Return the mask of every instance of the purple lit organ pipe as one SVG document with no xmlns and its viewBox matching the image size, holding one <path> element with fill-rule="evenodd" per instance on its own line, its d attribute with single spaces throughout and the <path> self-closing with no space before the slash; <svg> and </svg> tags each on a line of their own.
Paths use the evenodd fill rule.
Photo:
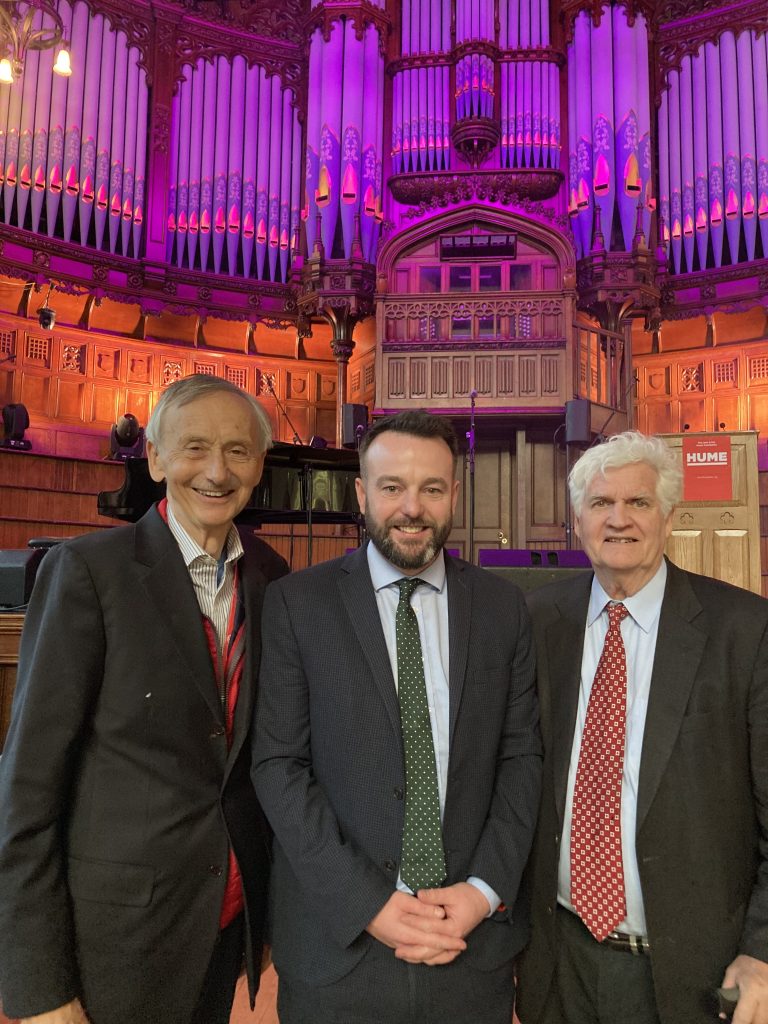
<svg viewBox="0 0 768 1024">
<path fill-rule="evenodd" d="M 51 92 L 47 163 L 46 218 L 48 237 L 54 235 L 60 205 L 64 171 L 63 166 L 64 136 L 64 126 L 66 110 L 67 79 L 56 75 L 52 75 L 52 88 Z M 9 116 L 9 124 L 16 123 L 16 118 L 12 117 L 15 99 L 12 94 Z M 60 13 L 64 21 L 66 7 L 62 5 Z M 9 133 L 8 147 L 12 141 Z M 20 95 L 20 91 L 12 90 L 15 94 Z"/>
<path fill-rule="evenodd" d="M 121 230 L 122 253 L 126 256 L 129 252 L 129 244 L 131 237 L 134 206 L 136 163 L 137 124 L 139 81 L 139 70 L 138 66 L 139 52 L 133 47 L 129 52 L 128 71 L 127 70 L 128 84 L 126 95 L 126 109 L 127 117 L 126 124 L 122 194 Z"/>
<path fill-rule="evenodd" d="M 121 83 L 120 88 L 113 89 L 113 104 L 112 121 L 108 221 L 109 249 L 113 255 L 116 251 L 121 215 L 126 115 L 126 90 L 124 85 L 127 74 L 128 54 L 127 37 L 121 30 L 117 35 L 115 63 L 115 81 Z M 135 112 L 131 111 L 131 116 L 135 116 Z"/>
<path fill-rule="evenodd" d="M 200 212 L 202 141 L 205 75 L 199 59 L 195 68 L 187 66 L 187 80 L 191 79 L 190 124 L 190 137 L 189 156 L 186 249 L 185 264 L 194 268 L 200 236 Z"/>
<path fill-rule="evenodd" d="M 245 277 L 250 277 L 254 246 L 256 223 L 256 176 L 257 146 L 252 142 L 259 137 L 254 127 L 258 125 L 258 110 L 259 72 L 257 65 L 247 69 L 245 88 L 245 143 L 243 156 L 242 246 L 243 273 Z"/>
<path fill-rule="evenodd" d="M 308 253 L 311 255 L 315 240 L 317 206 L 315 196 L 319 175 L 319 145 L 321 125 L 320 116 L 323 41 L 321 29 L 317 29 L 313 34 L 310 45 L 307 124 L 307 146 L 305 207 L 307 214 L 305 224 Z"/>
<path fill-rule="evenodd" d="M 200 171 L 199 242 L 201 268 L 207 270 L 212 249 L 212 237 L 214 222 L 213 191 L 215 171 L 215 148 L 217 105 L 217 65 L 215 61 L 205 62 L 201 60 L 197 63 L 198 72 L 204 79 L 203 118 L 203 130 L 201 142 Z"/>
<path fill-rule="evenodd" d="M 679 73 L 675 72 L 670 75 L 669 102 L 669 120 L 670 124 L 669 143 L 670 207 L 670 227 L 673 264 L 676 273 L 680 273 L 682 252 L 682 178 L 680 154 L 680 118 Z"/>
<path fill-rule="evenodd" d="M 225 243 L 227 208 L 227 172 L 231 69 L 230 60 L 220 55 L 217 60 L 216 105 L 216 129 L 214 153 L 213 196 L 213 222 L 211 228 L 214 271 L 220 273 Z M 269 123 L 265 119 L 261 124 Z"/>
<path fill-rule="evenodd" d="M 82 130 L 83 93 L 85 77 L 81 70 L 79 74 L 73 74 L 67 81 L 67 100 L 65 122 L 64 158 L 62 167 L 63 185 L 62 194 L 63 216 L 63 236 L 66 241 L 70 241 L 77 207 L 77 199 L 79 191 Z M 88 30 L 88 7 L 79 1 L 75 6 L 72 19 L 71 42 L 73 52 L 86 54 Z M 135 128 L 135 112 L 132 112 L 132 120 Z"/>
<path fill-rule="evenodd" d="M 145 198 L 146 150 L 146 131 L 140 129 L 137 133 L 135 172 L 133 223 L 132 229 L 133 251 L 133 257 L 137 258 L 140 254 L 140 247 L 144 216 Z M 137 121 L 138 125 L 143 127 L 147 125 L 148 104 L 148 93 L 145 69 L 139 68 L 138 115 Z"/>
<path fill-rule="evenodd" d="M 653 180 L 652 172 L 653 162 L 651 135 L 651 84 L 648 78 L 648 31 L 645 17 L 641 13 L 636 16 L 634 36 L 635 46 L 635 63 L 638 79 L 637 94 L 639 133 L 638 160 L 641 180 L 641 190 L 640 194 L 643 199 L 643 231 L 646 244 L 650 246 L 651 208 L 648 201 L 652 198 Z"/>
<path fill-rule="evenodd" d="M 270 95 L 270 148 L 267 221 L 267 255 L 269 270 L 269 279 L 275 282 L 279 241 L 279 206 L 280 168 L 282 133 L 282 98 L 279 77 L 275 75 L 269 77 Z"/>
<path fill-rule="evenodd" d="M 32 177 L 32 159 L 34 124 L 34 101 L 39 59 L 39 51 L 30 51 L 27 56 L 23 81 L 23 91 L 20 115 L 20 135 L 16 197 L 17 209 L 16 220 L 18 224 L 23 225 L 29 200 Z M 35 15 L 33 24 L 39 29 L 42 24 L 42 14 L 38 11 Z"/>
<path fill-rule="evenodd" d="M 725 220 L 724 195 L 722 119 L 722 104 L 719 53 L 717 45 L 713 43 L 706 43 L 704 48 L 706 65 L 707 97 L 707 142 L 709 158 L 709 206 L 710 228 L 715 267 L 721 267 L 725 232 L 724 224 Z M 670 133 L 678 131 L 670 110 Z M 716 223 L 713 216 L 715 209 L 719 210 L 719 222 Z"/>
<path fill-rule="evenodd" d="M 102 44 L 104 21 L 103 15 L 96 15 L 91 19 L 88 29 L 86 64 L 84 70 L 82 132 L 80 160 L 80 189 L 78 197 L 78 208 L 79 230 L 81 244 L 87 244 L 95 206 L 96 144 L 98 126 Z M 38 86 L 38 95 L 42 92 Z M 42 193 L 35 193 L 41 197 Z"/>
<path fill-rule="evenodd" d="M 231 274 L 235 272 L 243 222 L 243 172 L 244 122 L 244 111 L 246 92 L 246 63 L 244 57 L 236 55 L 231 62 L 231 100 L 228 115 L 227 199 L 226 204 L 226 221 L 227 225 L 226 242 L 228 268 Z"/>
<path fill-rule="evenodd" d="M 96 171 L 94 179 L 94 218 L 95 240 L 97 248 L 103 247 L 109 205 L 111 130 L 113 115 L 113 98 L 115 90 L 115 64 L 118 39 L 109 22 L 105 19 L 103 25 L 99 101 L 96 146 Z M 50 155 L 48 167 L 50 176 Z M 172 240 L 169 236 L 169 247 Z"/>
<path fill-rule="evenodd" d="M 690 57 L 683 60 L 679 76 L 681 128 L 680 137 L 682 216 L 683 248 L 688 272 L 693 269 L 694 238 L 695 230 L 694 222 L 695 214 L 694 203 L 693 128 L 692 81 Z"/>
<path fill-rule="evenodd" d="M 768 256 L 768 32 L 758 36 L 752 33 L 752 44 L 754 59 L 754 81 L 757 171 L 757 197 L 758 215 L 764 256 Z"/>
<path fill-rule="evenodd" d="M 185 76 L 180 86 L 179 127 L 179 141 L 177 195 L 176 238 L 175 262 L 178 267 L 184 266 L 190 215 L 189 194 L 190 168 L 190 137 L 192 94 L 192 69 L 188 64 L 185 68 Z"/>
<path fill-rule="evenodd" d="M 625 252 L 631 249 L 636 219 L 638 192 L 628 192 L 627 172 L 632 158 L 637 161 L 637 142 L 640 130 L 637 118 L 637 102 L 639 82 L 633 37 L 636 26 L 630 27 L 627 22 L 626 12 L 620 8 L 612 8 L 613 36 L 613 79 L 615 150 L 615 193 L 622 229 Z M 610 235 L 610 222 L 603 221 L 604 234 Z M 597 59 L 602 60 L 603 54 L 598 54 Z"/>
<path fill-rule="evenodd" d="M 719 41 L 722 99 L 724 171 L 724 205 L 725 227 L 730 253 L 730 263 L 735 264 L 738 260 L 739 242 L 742 216 L 741 199 L 741 183 L 738 82 L 737 61 L 735 38 L 732 32 L 725 31 Z"/>
<path fill-rule="evenodd" d="M 31 227 L 34 232 L 38 231 L 46 190 L 47 146 L 50 103 L 52 83 L 52 71 L 53 55 L 51 51 L 42 51 L 38 64 L 38 74 L 36 91 L 35 122 L 32 161 L 32 193 L 30 201 L 31 211 Z M 3 108 L 0 104 L 0 126 L 5 127 L 5 119 L 2 113 Z M 85 242 L 86 234 L 81 229 L 81 239 Z M 4 109 L 7 111 L 7 89 Z M 0 155 L 0 168 L 4 160 Z M 92 154 L 90 162 L 95 162 Z"/>
<path fill-rule="evenodd" d="M 600 206 L 602 231 L 606 241 L 606 248 L 610 248 L 611 225 L 618 191 L 621 187 L 620 179 L 618 143 L 614 144 L 617 116 L 623 108 L 614 105 L 614 49 L 611 11 L 607 11 L 599 26 L 591 27 L 591 74 L 590 87 L 593 100 L 592 153 L 593 159 L 590 180 L 595 203 Z M 585 238 L 584 243 L 587 251 L 591 250 L 591 238 Z"/>
<path fill-rule="evenodd" d="M 322 238 L 327 257 L 332 255 L 335 230 L 339 209 L 341 178 L 340 174 L 341 112 L 342 84 L 344 75 L 343 44 L 344 40 L 342 22 L 337 20 L 331 27 L 329 41 L 324 45 L 321 105 L 320 163 L 321 178 L 325 166 L 329 184 L 329 194 L 322 216 Z"/>
</svg>

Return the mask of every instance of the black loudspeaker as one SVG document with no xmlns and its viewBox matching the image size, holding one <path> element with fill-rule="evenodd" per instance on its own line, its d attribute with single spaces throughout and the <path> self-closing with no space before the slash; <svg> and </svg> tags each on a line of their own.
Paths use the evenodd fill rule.
<svg viewBox="0 0 768 1024">
<path fill-rule="evenodd" d="M 44 549 L 21 549 L 17 550 L 0 550 L 0 607 L 13 608 L 22 606 L 28 602 L 32 589 L 39 564 L 46 553 Z"/>
<path fill-rule="evenodd" d="M 565 407 L 566 416 L 565 429 L 565 438 L 566 444 L 589 444 L 591 440 L 590 419 L 590 403 L 588 399 L 579 398 L 567 401 Z"/>
<path fill-rule="evenodd" d="M 345 403 L 342 407 L 342 443 L 345 448 L 357 448 L 360 439 L 367 429 L 368 425 L 368 410 L 366 405 L 361 404 Z"/>
</svg>

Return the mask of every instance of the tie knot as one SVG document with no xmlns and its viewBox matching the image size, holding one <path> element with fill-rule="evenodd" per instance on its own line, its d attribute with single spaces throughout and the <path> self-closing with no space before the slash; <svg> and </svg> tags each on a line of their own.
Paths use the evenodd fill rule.
<svg viewBox="0 0 768 1024">
<path fill-rule="evenodd" d="M 396 582 L 400 591 L 400 600 L 410 603 L 411 595 L 418 586 L 425 581 L 418 577 L 405 577 Z"/>
<path fill-rule="evenodd" d="M 624 604 L 619 602 L 610 602 L 607 606 L 609 621 L 609 629 L 614 629 L 620 626 L 621 622 L 627 617 L 629 613 Z"/>
</svg>

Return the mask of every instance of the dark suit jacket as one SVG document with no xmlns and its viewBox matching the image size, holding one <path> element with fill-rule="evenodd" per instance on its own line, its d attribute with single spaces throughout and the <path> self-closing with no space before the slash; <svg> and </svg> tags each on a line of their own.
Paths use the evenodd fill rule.
<svg viewBox="0 0 768 1024">
<path fill-rule="evenodd" d="M 404 769 L 398 701 L 364 547 L 351 555 L 285 578 L 267 589 L 263 623 L 263 650 L 254 752 L 254 779 L 259 797 L 276 834 L 272 888 L 274 961 L 281 977 L 320 985 L 342 977 L 363 957 L 373 940 L 363 931 L 394 891 L 399 867 L 404 805 Z M 541 769 L 532 648 L 527 614 L 518 588 L 486 572 L 446 556 L 449 615 L 450 762 L 444 818 L 444 836 L 449 884 L 478 875 L 498 893 L 508 908 L 481 924 L 470 937 L 466 956 L 489 968 L 508 961 L 524 940 L 528 926 L 514 905 L 535 822 Z"/>
<path fill-rule="evenodd" d="M 251 628 L 232 748 L 228 753 L 221 707 L 196 597 L 176 541 L 154 507 L 135 525 L 80 537 L 51 550 L 42 562 L 23 632 L 12 723 L 0 765 L 0 991 L 7 1014 L 23 1016 L 51 1009 L 79 996 L 94 1024 L 186 1024 L 196 1003 L 218 930 L 230 838 L 241 868 L 246 896 L 249 967 L 254 987 L 258 982 L 269 858 L 269 834 L 249 779 L 249 735 L 260 646 L 258 629 Z M 249 621 L 258 624 L 265 582 L 286 571 L 285 563 L 261 541 L 247 542 L 241 582 Z"/>
<path fill-rule="evenodd" d="M 668 578 L 661 611 L 640 766 L 636 842 L 657 1003 L 662 1024 L 703 1024 L 714 1019 L 712 997 L 727 965 L 740 952 L 768 961 L 768 601 L 722 582 L 683 571 L 668 562 Z M 529 593 L 528 600 L 535 630 L 545 763 L 542 805 L 529 875 L 533 906 L 532 939 L 519 964 L 518 1013 L 523 1024 L 536 1024 L 552 982 L 557 955 L 555 916 L 558 856 L 579 687 L 583 644 L 592 573 Z"/>
</svg>

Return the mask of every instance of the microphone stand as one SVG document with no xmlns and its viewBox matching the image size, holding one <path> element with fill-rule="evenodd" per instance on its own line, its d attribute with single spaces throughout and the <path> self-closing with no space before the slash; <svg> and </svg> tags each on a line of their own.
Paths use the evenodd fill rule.
<svg viewBox="0 0 768 1024">
<path fill-rule="evenodd" d="M 303 445 L 303 442 L 288 414 L 285 407 L 276 393 L 272 379 L 267 376 L 266 381 L 268 390 L 275 400 L 279 410 L 283 415 L 292 431 L 293 431 L 292 440 L 294 444 Z"/>
<path fill-rule="evenodd" d="M 474 536 L 475 514 L 475 406 L 477 391 L 473 389 L 470 395 L 471 404 L 470 421 L 470 428 L 466 435 L 468 443 L 469 487 L 468 547 L 468 561 L 474 564 Z"/>
</svg>

